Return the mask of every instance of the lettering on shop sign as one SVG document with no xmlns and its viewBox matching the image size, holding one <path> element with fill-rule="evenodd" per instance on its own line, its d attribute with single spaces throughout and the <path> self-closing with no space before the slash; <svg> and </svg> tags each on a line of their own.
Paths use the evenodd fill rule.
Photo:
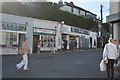
<svg viewBox="0 0 120 80">
<path fill-rule="evenodd" d="M 34 28 L 34 32 L 39 33 L 44 33 L 51 34 L 55 34 L 57 32 L 55 30 L 51 30 L 38 28 Z"/>
<path fill-rule="evenodd" d="M 2 28 L 3 30 L 7 30 L 20 31 L 26 31 L 26 25 L 22 24 L 18 24 L 8 23 L 2 23 Z"/>
<path fill-rule="evenodd" d="M 71 32 L 79 33 L 87 35 L 90 35 L 90 32 L 86 30 L 78 28 L 76 28 L 72 27 L 71 30 Z"/>
</svg>

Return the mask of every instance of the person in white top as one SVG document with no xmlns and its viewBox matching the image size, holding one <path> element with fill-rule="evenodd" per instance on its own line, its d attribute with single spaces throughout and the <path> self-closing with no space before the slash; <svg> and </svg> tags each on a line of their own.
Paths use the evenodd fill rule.
<svg viewBox="0 0 120 80">
<path fill-rule="evenodd" d="M 40 40 L 37 46 L 37 53 L 40 53 L 41 52 L 42 40 Z"/>
<path fill-rule="evenodd" d="M 117 48 L 117 46 L 113 43 L 115 43 L 113 39 L 111 38 L 107 41 L 110 42 L 106 44 L 103 51 L 103 58 L 106 62 L 107 66 L 107 70 L 108 78 L 110 80 L 114 78 L 114 68 L 113 68 L 115 61 L 119 55 Z M 108 60 L 109 61 L 106 61 L 106 57 Z"/>
</svg>

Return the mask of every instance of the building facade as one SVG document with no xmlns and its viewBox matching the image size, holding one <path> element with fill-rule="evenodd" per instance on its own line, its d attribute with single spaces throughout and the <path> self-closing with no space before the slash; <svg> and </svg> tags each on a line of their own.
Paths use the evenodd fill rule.
<svg viewBox="0 0 120 80">
<path fill-rule="evenodd" d="M 117 40 L 120 40 L 120 0 L 118 0 L 115 2 L 114 0 L 110 0 L 110 14 L 111 15 L 107 16 L 107 21 L 110 25 L 110 37 L 112 37 Z"/>
<path fill-rule="evenodd" d="M 69 13 L 74 14 L 80 16 L 89 17 L 95 19 L 96 19 L 97 15 L 93 13 L 82 8 L 77 6 L 75 6 L 73 2 L 67 3 L 69 2 L 64 2 L 66 3 L 62 5 L 60 4 L 61 5 L 60 9 L 64 11 L 71 12 Z"/>
<path fill-rule="evenodd" d="M 61 50 L 71 50 L 73 49 L 74 41 L 76 41 L 76 48 L 79 49 L 83 49 L 96 48 L 97 46 L 97 33 L 95 32 L 90 31 L 83 29 L 72 26 L 66 25 L 60 25 L 62 24 L 54 21 L 52 21 L 44 20 L 32 18 L 19 16 L 12 15 L 6 14 L 0 14 L 1 15 L 3 15 L 0 17 L 2 20 L 0 22 L 0 34 L 2 39 L 0 39 L 0 48 L 2 48 L 2 54 L 17 54 L 17 51 L 21 44 L 25 36 L 26 37 L 29 39 L 29 45 L 28 45 L 31 50 L 30 54 L 35 53 L 37 52 L 38 44 L 41 39 L 42 42 L 41 51 L 49 51 L 52 49 L 49 47 L 49 43 L 51 40 L 54 41 L 55 45 L 55 49 L 56 51 Z"/>
</svg>

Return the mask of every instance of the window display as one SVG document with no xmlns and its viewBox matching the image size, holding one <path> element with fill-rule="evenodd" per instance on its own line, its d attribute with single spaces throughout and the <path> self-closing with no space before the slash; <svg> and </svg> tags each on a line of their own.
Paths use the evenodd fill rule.
<svg viewBox="0 0 120 80">
<path fill-rule="evenodd" d="M 4 47 L 8 47 L 17 46 L 17 33 L 9 32 L 2 32 L 2 42 L 1 46 Z"/>
<path fill-rule="evenodd" d="M 40 40 L 42 40 L 42 47 L 49 47 L 49 44 L 51 40 L 55 42 L 55 36 L 49 35 L 40 35 Z"/>
</svg>

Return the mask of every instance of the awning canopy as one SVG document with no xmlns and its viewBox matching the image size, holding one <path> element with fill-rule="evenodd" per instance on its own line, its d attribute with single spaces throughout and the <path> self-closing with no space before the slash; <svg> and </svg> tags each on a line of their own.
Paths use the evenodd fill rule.
<svg viewBox="0 0 120 80">
<path fill-rule="evenodd" d="M 120 22 L 120 12 L 118 13 L 107 16 L 107 23 L 116 23 Z"/>
<path fill-rule="evenodd" d="M 65 34 L 73 36 L 80 36 L 91 37 L 89 35 L 81 34 L 70 32 L 64 32 L 63 30 L 62 34 Z"/>
</svg>

